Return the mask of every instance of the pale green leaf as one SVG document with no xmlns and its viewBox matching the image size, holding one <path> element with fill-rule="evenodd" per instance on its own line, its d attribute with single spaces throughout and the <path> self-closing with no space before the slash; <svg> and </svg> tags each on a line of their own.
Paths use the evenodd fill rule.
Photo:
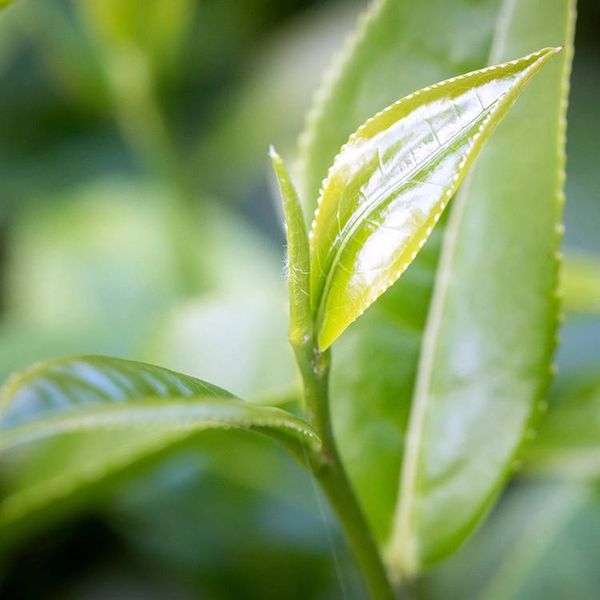
<svg viewBox="0 0 600 600">
<path fill-rule="evenodd" d="M 290 317 L 289 336 L 293 344 L 299 344 L 312 333 L 312 326 L 309 290 L 310 286 L 310 254 L 308 236 L 300 201 L 290 175 L 286 168 L 284 162 L 272 146 L 270 152 L 273 167 L 278 183 L 282 200 L 286 224 L 288 281 Z"/>
<path fill-rule="evenodd" d="M 457 554 L 435 569 L 425 578 L 426 598 L 454 599 L 473 598 L 480 600 L 557 600 L 565 596 L 582 599 L 595 597 L 599 581 L 595 549 L 600 531 L 598 496 L 593 489 L 573 482 L 547 481 L 520 481 L 510 488 L 490 517 L 467 544 Z"/>
<path fill-rule="evenodd" d="M 61 444 L 61 452 L 77 452 L 81 460 L 74 461 L 68 456 L 43 464 L 52 469 L 59 469 L 62 464 L 67 464 L 66 474 L 45 472 L 0 502 L 0 524 L 4 526 L 20 517 L 103 477 L 196 431 L 212 428 L 228 429 L 232 428 L 251 429 L 269 434 L 288 446 L 294 452 L 318 447 L 318 438 L 304 421 L 280 409 L 256 406 L 241 401 L 222 389 L 194 378 L 148 364 L 96 356 L 81 356 L 48 361 L 14 376 L 0 392 L 0 447 L 6 459 L 8 449 L 60 434 L 80 434 L 74 445 Z M 95 433 L 89 439 L 92 452 L 86 451 L 85 432 Z M 44 461 L 43 452 L 37 458 Z"/>
<path fill-rule="evenodd" d="M 549 398 L 548 413 L 541 423 L 537 435 L 526 448 L 525 465 L 528 473 L 559 475 L 563 477 L 597 480 L 600 476 L 600 367 L 594 376 L 566 377 L 555 386 Z"/>
<path fill-rule="evenodd" d="M 573 1 L 551 0 L 540 14 L 538 3 L 531 0 L 505 1 L 492 58 L 494 62 L 545 44 L 564 44 L 568 49 L 538 77 L 494 135 L 452 213 L 448 227 L 422 351 L 405 455 L 396 524 L 388 555 L 392 568 L 403 576 L 411 575 L 457 548 L 485 513 L 509 474 L 514 456 L 527 432 L 536 407 L 548 391 L 558 315 L 557 288 L 557 259 L 563 198 L 565 117 L 574 25 Z"/>
<path fill-rule="evenodd" d="M 320 349 L 327 349 L 343 331 L 399 277 L 417 255 L 486 140 L 509 109 L 523 87 L 559 49 L 547 48 L 517 60 L 456 77 L 411 94 L 391 105 L 370 119 L 354 133 L 338 155 L 324 183 L 311 233 L 311 295 Z"/>
<path fill-rule="evenodd" d="M 354 130 L 369 117 L 399 98 L 427 85 L 485 66 L 490 50 L 499 1 L 435 0 L 416 2 L 409 0 L 384 0 L 373 3 L 362 18 L 337 62 L 329 72 L 316 96 L 301 138 L 299 182 L 307 215 L 314 212 L 321 183 L 340 148 Z M 393 519 L 408 410 L 415 377 L 417 360 L 439 253 L 440 223 L 411 266 L 398 282 L 371 307 L 336 343 L 332 369 L 332 410 L 336 438 L 358 496 L 377 538 L 383 543 L 389 536 Z"/>
<path fill-rule="evenodd" d="M 600 313 L 600 259 L 596 256 L 573 252 L 566 255 L 562 277 L 562 284 L 565 310 L 578 313 L 591 313 L 596 314 Z"/>
<path fill-rule="evenodd" d="M 363 14 L 338 58 L 327 72 L 307 117 L 305 128 L 300 137 L 299 168 L 299 184 L 306 215 L 311 215 L 315 210 L 320 187 L 335 156 L 350 134 L 368 118 L 396 100 L 416 90 L 446 78 L 470 71 L 484 65 L 490 45 L 499 0 L 452 0 L 428 0 L 416 3 L 409 0 L 374 0 Z"/>
</svg>

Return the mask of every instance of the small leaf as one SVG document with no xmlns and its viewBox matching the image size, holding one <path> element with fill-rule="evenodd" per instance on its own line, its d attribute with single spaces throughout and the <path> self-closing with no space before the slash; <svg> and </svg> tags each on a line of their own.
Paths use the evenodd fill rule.
<svg viewBox="0 0 600 600">
<path fill-rule="evenodd" d="M 293 344 L 297 344 L 303 341 L 312 331 L 312 325 L 309 290 L 310 282 L 310 256 L 308 236 L 300 201 L 293 183 L 284 163 L 273 147 L 270 148 L 270 155 L 279 186 L 282 200 L 286 223 L 288 266 L 289 272 L 288 276 L 290 313 L 290 322 L 289 337 Z"/>
<path fill-rule="evenodd" d="M 485 141 L 508 110 L 525 84 L 559 49 L 547 48 L 517 60 L 450 79 L 405 97 L 370 119 L 354 133 L 338 155 L 323 185 L 311 237 L 311 296 L 320 347 L 323 351 L 371 304 L 394 283 L 412 261 L 425 242 Z"/>
<path fill-rule="evenodd" d="M 316 449 L 319 445 L 318 438 L 304 421 L 280 409 L 254 405 L 241 401 L 222 389 L 197 379 L 149 364 L 97 356 L 83 356 L 58 359 L 42 363 L 12 377 L 0 393 L 0 451 L 6 451 L 17 446 L 52 436 L 69 433 L 113 432 L 113 443 L 108 446 L 106 437 L 90 437 L 91 448 L 98 450 L 95 454 L 86 450 L 84 434 L 78 439 L 76 444 L 63 446 L 65 452 L 74 451 L 88 460 L 74 461 L 68 455 L 49 463 L 49 468 L 59 469 L 64 462 L 69 466 L 65 474 L 44 472 L 39 483 L 29 481 L 29 486 L 0 502 L 0 526 L 9 523 L 103 477 L 196 431 L 212 428 L 228 429 L 233 428 L 251 429 L 268 434 L 284 444 L 293 452 Z"/>
</svg>

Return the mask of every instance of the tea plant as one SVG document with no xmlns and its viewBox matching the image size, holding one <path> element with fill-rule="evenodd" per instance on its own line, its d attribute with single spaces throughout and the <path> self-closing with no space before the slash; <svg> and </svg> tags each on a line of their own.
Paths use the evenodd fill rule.
<svg viewBox="0 0 600 600">
<path fill-rule="evenodd" d="M 99 356 L 74 356 L 41 363 L 11 377 L 0 397 L 0 451 L 5 452 L 45 437 L 111 430 L 119 441 L 79 472 L 77 463 L 66 472 L 65 487 L 85 479 L 85 471 L 105 471 L 197 430 L 242 428 L 269 435 L 288 449 L 319 483 L 341 523 L 372 598 L 388 598 L 432 564 L 455 551 L 477 525 L 506 482 L 516 454 L 544 400 L 549 382 L 559 309 L 556 295 L 564 160 L 564 118 L 574 20 L 572 2 L 556 1 L 539 32 L 522 32 L 519 23 L 529 21 L 534 2 L 516 2 L 505 9 L 494 42 L 491 66 L 444 80 L 404 96 L 365 121 L 339 149 L 353 81 L 369 70 L 369 38 L 381 35 L 398 3 L 382 1 L 371 13 L 330 88 L 315 107 L 301 146 L 300 195 L 280 156 L 272 148 L 270 153 L 283 204 L 287 234 L 289 310 L 289 338 L 303 383 L 303 414 L 247 402 L 209 383 L 153 365 Z M 418 355 L 410 415 L 398 439 L 405 439 L 403 451 L 386 438 L 397 428 L 399 408 L 338 426 L 330 410 L 330 372 L 335 341 L 391 287 L 395 326 L 423 329 L 423 343 L 393 357 L 399 369 Z M 415 260 L 410 272 L 436 273 L 424 295 L 412 281 L 393 286 Z M 427 241 L 455 194 L 441 250 Z M 347 466 L 344 457 L 350 444 L 360 442 L 365 453 L 357 463 Z M 369 335 L 379 316 L 375 315 L 361 335 Z M 304 215 L 316 210 L 309 233 Z M 459 191 L 486 141 L 487 148 Z M 533 77 L 532 94 L 518 98 Z M 377 378 L 377 355 L 368 364 Z M 348 409 L 360 413 L 361 399 Z M 26 512 L 26 502 L 13 510 Z"/>
</svg>

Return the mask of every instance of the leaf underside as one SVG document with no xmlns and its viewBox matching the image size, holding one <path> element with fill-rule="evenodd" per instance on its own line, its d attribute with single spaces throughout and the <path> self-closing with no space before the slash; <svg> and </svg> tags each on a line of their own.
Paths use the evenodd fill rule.
<svg viewBox="0 0 600 600">
<path fill-rule="evenodd" d="M 323 351 L 401 275 L 425 243 L 443 210 L 461 182 L 482 145 L 502 118 L 525 84 L 559 49 L 547 48 L 520 59 L 457 77 L 421 90 L 398 101 L 370 119 L 353 134 L 336 158 L 324 183 L 311 233 L 311 299 L 315 316 L 319 346 Z"/>
</svg>

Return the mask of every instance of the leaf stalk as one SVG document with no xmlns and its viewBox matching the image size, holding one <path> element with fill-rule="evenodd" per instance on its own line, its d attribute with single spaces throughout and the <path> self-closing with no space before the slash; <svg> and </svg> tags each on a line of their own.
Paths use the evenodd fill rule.
<svg viewBox="0 0 600 600">
<path fill-rule="evenodd" d="M 300 344 L 292 344 L 298 365 L 303 379 L 304 395 L 310 423 L 321 439 L 322 444 L 320 452 L 313 455 L 310 466 L 313 474 L 319 483 L 341 523 L 349 544 L 364 578 L 371 597 L 375 600 L 393 600 L 394 596 L 392 587 L 370 527 L 360 505 L 339 455 L 332 430 L 329 403 L 329 378 L 331 359 L 331 351 L 319 352 L 315 339 L 313 337 Z"/>
</svg>

